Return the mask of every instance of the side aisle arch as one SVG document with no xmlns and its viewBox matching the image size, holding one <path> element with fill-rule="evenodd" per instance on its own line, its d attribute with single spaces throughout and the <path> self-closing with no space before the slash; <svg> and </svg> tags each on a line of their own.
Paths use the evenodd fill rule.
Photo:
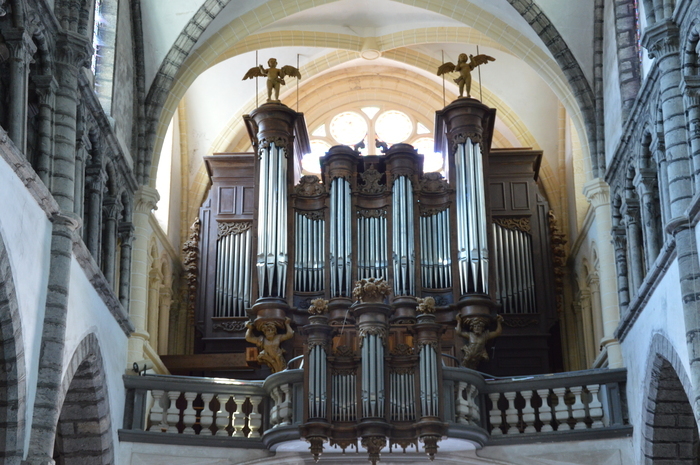
<svg viewBox="0 0 700 465">
<path fill-rule="evenodd" d="M 0 369 L 0 390 L 7 394 L 0 397 L 0 465 L 19 464 L 22 458 L 25 430 L 25 403 L 26 395 L 24 350 L 21 325 L 9 258 L 2 237 L 0 237 Z"/>
</svg>

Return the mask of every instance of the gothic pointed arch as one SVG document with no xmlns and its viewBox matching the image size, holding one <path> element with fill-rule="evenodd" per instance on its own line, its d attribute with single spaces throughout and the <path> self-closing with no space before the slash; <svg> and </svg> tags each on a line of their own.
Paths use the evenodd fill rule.
<svg viewBox="0 0 700 465">
<path fill-rule="evenodd" d="M 105 465 L 114 463 L 114 455 L 107 387 L 104 371 L 103 361 L 97 338 L 94 333 L 90 333 L 78 345 L 68 366 L 61 386 L 62 402 L 54 447 L 54 459 L 57 465 L 69 465 L 75 463 L 90 465 Z"/>
<path fill-rule="evenodd" d="M 9 258 L 2 237 L 0 237 L 0 366 L 5 369 L 0 370 L 0 391 L 4 391 L 5 395 L 0 396 L 0 465 L 12 465 L 19 464 L 23 454 L 25 418 L 25 408 L 26 390 L 25 381 L 26 377 L 21 323 Z"/>
</svg>

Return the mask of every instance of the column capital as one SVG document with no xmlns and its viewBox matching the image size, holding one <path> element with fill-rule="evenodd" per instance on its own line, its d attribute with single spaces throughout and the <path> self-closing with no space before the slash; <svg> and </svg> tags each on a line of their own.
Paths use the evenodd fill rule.
<svg viewBox="0 0 700 465">
<path fill-rule="evenodd" d="M 58 87 L 58 83 L 53 75 L 31 75 L 31 79 L 40 98 L 40 103 L 45 104 L 50 104 L 52 98 L 53 98 Z"/>
<path fill-rule="evenodd" d="M 647 49 L 650 58 L 662 58 L 668 55 L 680 53 L 680 34 L 679 29 L 675 22 L 671 19 L 666 19 L 647 27 L 645 30 L 641 40 L 643 47 Z"/>
<path fill-rule="evenodd" d="M 694 75 L 683 75 L 680 85 L 680 89 L 687 107 L 690 108 L 700 106 L 700 76 Z"/>
<path fill-rule="evenodd" d="M 118 197 L 113 196 L 109 196 L 104 199 L 103 208 L 108 219 L 117 219 L 123 207 Z"/>
<path fill-rule="evenodd" d="M 3 36 L 10 52 L 12 59 L 23 63 L 28 64 L 37 49 L 30 34 L 25 29 L 12 29 L 3 32 Z"/>
<path fill-rule="evenodd" d="M 78 215 L 73 212 L 68 212 L 60 211 L 52 215 L 50 219 L 52 223 L 56 226 L 61 226 L 70 230 L 71 231 L 75 231 L 80 228 L 82 224 L 82 220 Z"/>
<path fill-rule="evenodd" d="M 150 211 L 157 208 L 157 203 L 160 198 L 158 191 L 150 186 L 142 185 L 134 192 L 134 199 L 135 211 L 139 213 L 150 213 Z"/>
<path fill-rule="evenodd" d="M 56 59 L 57 63 L 77 68 L 88 66 L 88 61 L 92 55 L 93 51 L 92 45 L 85 36 L 67 31 L 63 31 L 57 35 L 56 48 Z"/>
<path fill-rule="evenodd" d="M 583 189 L 583 193 L 586 197 L 589 203 L 596 209 L 600 207 L 610 205 L 610 187 L 602 178 L 596 178 L 584 184 Z"/>
</svg>

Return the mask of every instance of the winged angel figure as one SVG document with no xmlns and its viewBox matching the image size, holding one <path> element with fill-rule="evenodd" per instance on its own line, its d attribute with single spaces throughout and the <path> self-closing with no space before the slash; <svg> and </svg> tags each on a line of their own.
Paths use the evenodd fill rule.
<svg viewBox="0 0 700 465">
<path fill-rule="evenodd" d="M 292 66 L 288 65 L 281 68 L 277 68 L 277 60 L 274 58 L 269 58 L 268 63 L 269 68 L 267 70 L 261 65 L 252 68 L 247 72 L 243 78 L 243 80 L 259 77 L 267 77 L 267 87 L 268 97 L 267 102 L 279 102 L 279 93 L 280 85 L 286 85 L 284 77 L 291 76 L 300 79 L 301 75 L 298 69 Z M 271 99 L 273 88 L 275 92 L 275 99 Z"/>
<path fill-rule="evenodd" d="M 471 71 L 482 64 L 486 64 L 491 61 L 495 61 L 495 58 L 484 54 L 480 54 L 475 56 L 462 53 L 458 58 L 458 62 L 456 65 L 451 62 L 444 63 L 438 68 L 437 75 L 442 75 L 446 73 L 455 72 L 461 73 L 459 78 L 453 80 L 459 85 L 459 97 L 463 97 L 464 91 L 466 86 L 467 97 L 471 97 L 470 93 L 472 80 L 471 75 Z"/>
</svg>

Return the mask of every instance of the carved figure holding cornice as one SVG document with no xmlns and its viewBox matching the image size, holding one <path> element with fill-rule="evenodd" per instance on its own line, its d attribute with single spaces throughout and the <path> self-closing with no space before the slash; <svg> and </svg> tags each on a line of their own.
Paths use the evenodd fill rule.
<svg viewBox="0 0 700 465">
<path fill-rule="evenodd" d="M 353 297 L 364 303 L 379 303 L 383 302 L 385 298 L 389 296 L 391 289 L 389 283 L 382 278 L 368 278 L 357 281 L 354 289 L 353 290 Z"/>
<path fill-rule="evenodd" d="M 469 342 L 462 347 L 463 355 L 462 366 L 475 370 L 480 362 L 489 360 L 487 352 L 485 348 L 487 342 L 501 335 L 502 331 L 502 326 L 503 318 L 499 314 L 497 317 L 497 327 L 495 331 L 490 331 L 488 327 L 491 320 L 485 316 L 458 317 L 456 331 Z"/>
<path fill-rule="evenodd" d="M 471 71 L 482 64 L 486 64 L 491 61 L 495 61 L 495 58 L 484 54 L 480 54 L 475 56 L 463 53 L 458 56 L 458 62 L 456 65 L 451 62 L 445 63 L 438 68 L 437 73 L 438 76 L 451 72 L 456 72 L 460 74 L 458 78 L 453 80 L 459 85 L 459 97 L 463 97 L 465 88 L 466 88 L 466 97 L 471 97 L 470 93 L 472 80 Z"/>
<path fill-rule="evenodd" d="M 247 342 L 255 344 L 259 348 L 258 361 L 265 364 L 270 367 L 272 373 L 276 373 L 285 369 L 286 363 L 284 358 L 285 350 L 280 347 L 281 343 L 293 337 L 294 333 L 290 325 L 291 321 L 290 318 L 285 318 L 284 322 L 286 331 L 284 334 L 278 334 L 278 326 L 279 322 L 269 321 L 264 321 L 256 325 L 251 321 L 246 323 L 247 330 L 245 336 Z M 253 335 L 254 329 L 262 333 L 262 335 Z"/>
<path fill-rule="evenodd" d="M 272 102 L 279 103 L 279 95 L 280 85 L 285 85 L 286 83 L 283 77 L 290 76 L 301 79 L 301 75 L 298 69 L 290 65 L 283 66 L 281 69 L 276 67 L 278 61 L 274 58 L 270 58 L 268 62 L 269 69 L 266 69 L 261 65 L 252 68 L 247 72 L 243 78 L 243 80 L 261 77 L 267 77 L 267 87 L 268 97 L 267 102 Z M 273 89 L 275 93 L 275 98 L 271 99 Z"/>
</svg>

